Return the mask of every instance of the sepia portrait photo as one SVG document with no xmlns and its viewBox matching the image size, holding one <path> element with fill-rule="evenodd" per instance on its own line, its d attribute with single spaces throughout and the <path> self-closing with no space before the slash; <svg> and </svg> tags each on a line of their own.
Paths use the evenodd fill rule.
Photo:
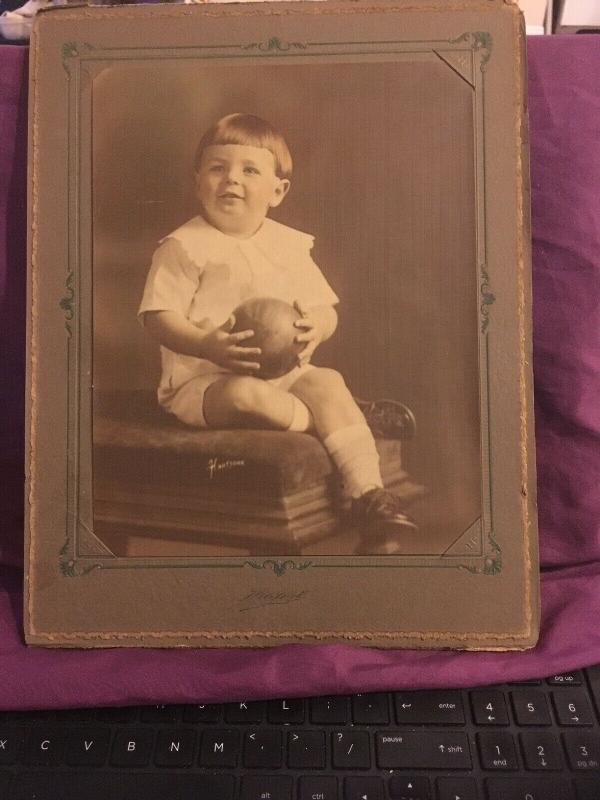
<svg viewBox="0 0 600 800">
<path fill-rule="evenodd" d="M 91 121 L 92 329 L 92 458 L 93 532 L 107 552 L 118 557 L 156 559 L 237 556 L 459 556 L 480 549 L 485 501 L 482 455 L 481 304 L 477 249 L 477 127 L 475 69 L 426 46 L 407 52 L 307 57 L 301 46 L 274 40 L 248 49 L 246 58 L 174 58 L 114 61 L 93 76 Z"/>
</svg>

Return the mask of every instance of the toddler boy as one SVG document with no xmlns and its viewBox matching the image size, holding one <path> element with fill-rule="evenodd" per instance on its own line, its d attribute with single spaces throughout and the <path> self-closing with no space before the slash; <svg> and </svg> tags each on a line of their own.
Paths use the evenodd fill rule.
<svg viewBox="0 0 600 800">
<path fill-rule="evenodd" d="M 339 371 L 310 364 L 313 353 L 337 329 L 336 296 L 310 255 L 314 238 L 270 219 L 267 212 L 281 203 L 289 190 L 293 162 L 283 136 L 264 120 L 249 114 L 231 114 L 218 121 L 200 140 L 195 161 L 195 181 L 200 213 L 162 240 L 154 255 L 139 312 L 143 324 L 161 345 L 162 373 L 158 394 L 160 404 L 190 426 L 214 428 L 255 428 L 315 432 L 341 474 L 346 492 L 352 497 L 352 517 L 361 532 L 358 554 L 393 554 L 401 551 L 403 535 L 417 527 L 405 513 L 398 498 L 383 488 L 376 447 L 371 431 Z M 277 298 L 296 305 L 301 314 L 296 341 L 305 343 L 297 366 L 280 378 L 265 380 L 256 377 L 260 349 L 243 345 L 254 331 L 230 332 L 235 322 L 232 311 L 244 300 L 260 296 Z"/>
</svg>

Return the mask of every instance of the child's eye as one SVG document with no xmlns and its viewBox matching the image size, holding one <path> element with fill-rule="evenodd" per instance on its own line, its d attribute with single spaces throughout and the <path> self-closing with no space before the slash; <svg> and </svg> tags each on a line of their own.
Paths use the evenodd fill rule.
<svg viewBox="0 0 600 800">
<path fill-rule="evenodd" d="M 260 174 L 258 169 L 254 167 L 250 166 L 246 166 L 244 170 L 247 174 Z"/>
<path fill-rule="evenodd" d="M 223 169 L 223 165 L 216 164 L 209 167 L 209 171 L 214 172 L 221 172 Z"/>
</svg>

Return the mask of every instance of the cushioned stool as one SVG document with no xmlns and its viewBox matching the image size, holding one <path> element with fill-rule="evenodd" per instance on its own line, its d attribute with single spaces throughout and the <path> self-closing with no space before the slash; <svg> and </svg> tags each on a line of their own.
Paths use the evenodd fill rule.
<svg viewBox="0 0 600 800">
<path fill-rule="evenodd" d="M 344 508 L 334 467 L 318 438 L 305 433 L 252 430 L 194 430 L 183 425 L 158 407 L 153 393 L 139 392 L 94 396 L 94 532 L 113 553 L 120 556 L 186 556 L 205 553 L 207 544 L 238 548 L 249 554 L 300 554 L 304 547 L 335 534 Z M 415 494 L 418 488 L 411 484 L 401 466 L 401 444 L 398 438 L 377 438 L 385 485 L 399 494 Z M 411 425 L 396 421 L 389 430 L 404 436 Z M 382 417 L 380 407 L 374 421 L 381 427 Z"/>
</svg>

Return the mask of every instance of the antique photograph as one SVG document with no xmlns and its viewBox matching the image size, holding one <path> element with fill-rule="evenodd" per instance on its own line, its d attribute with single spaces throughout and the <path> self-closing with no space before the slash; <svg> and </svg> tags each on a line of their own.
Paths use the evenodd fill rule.
<svg viewBox="0 0 600 800">
<path fill-rule="evenodd" d="M 236 556 L 362 556 L 461 555 L 481 546 L 483 505 L 481 394 L 481 286 L 477 260 L 475 88 L 455 64 L 427 52 L 401 54 L 281 60 L 195 58 L 113 62 L 92 78 L 92 460 L 93 532 L 109 553 L 119 557 L 155 559 Z M 291 44 L 270 43 L 284 53 Z"/>
</svg>

